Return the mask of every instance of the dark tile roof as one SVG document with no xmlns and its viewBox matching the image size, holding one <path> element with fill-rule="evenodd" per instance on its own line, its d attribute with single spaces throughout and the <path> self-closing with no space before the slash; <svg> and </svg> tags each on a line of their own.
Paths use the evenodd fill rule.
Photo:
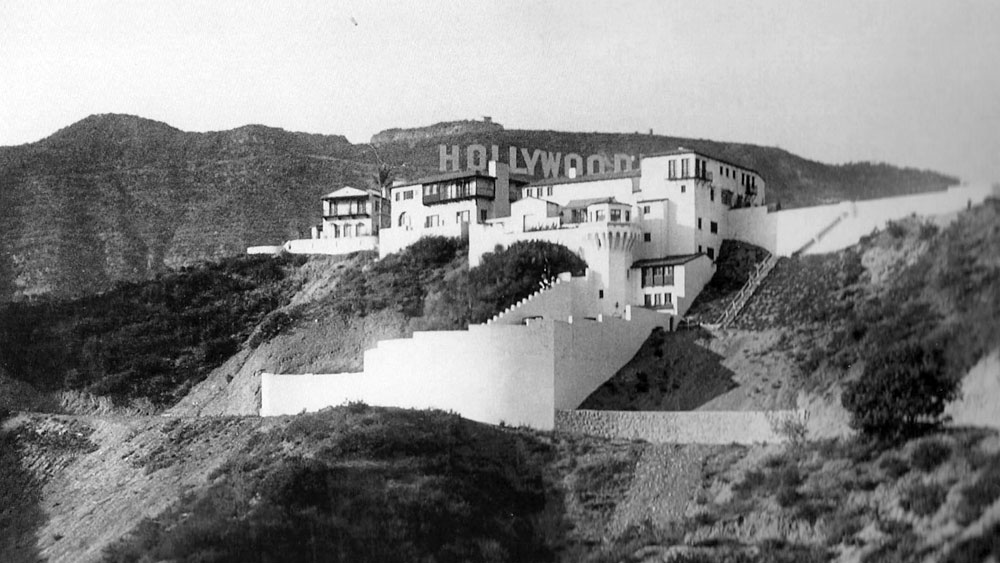
<svg viewBox="0 0 1000 563">
<path fill-rule="evenodd" d="M 660 258 L 646 259 L 637 261 L 632 264 L 631 268 L 638 268 L 652 266 L 674 266 L 686 264 L 701 256 L 705 256 L 705 253 L 693 253 L 695 254 L 671 255 Z"/>
<path fill-rule="evenodd" d="M 487 178 L 495 178 L 489 175 L 485 171 L 471 170 L 465 170 L 463 171 L 454 171 L 431 176 L 425 177 L 413 182 L 392 187 L 392 189 L 416 186 L 458 179 L 478 177 Z"/>
<path fill-rule="evenodd" d="M 594 204 L 607 203 L 625 205 L 611 197 L 603 197 L 599 198 L 591 198 L 571 200 L 563 207 L 569 209 L 585 208 Z"/>
</svg>

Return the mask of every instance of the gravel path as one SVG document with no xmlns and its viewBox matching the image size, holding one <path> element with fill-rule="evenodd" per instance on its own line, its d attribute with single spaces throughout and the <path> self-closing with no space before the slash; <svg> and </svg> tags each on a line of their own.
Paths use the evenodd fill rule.
<svg viewBox="0 0 1000 563">
<path fill-rule="evenodd" d="M 608 528 L 610 537 L 619 537 L 631 527 L 641 527 L 647 519 L 655 528 L 664 529 L 682 518 L 689 503 L 693 501 L 701 485 L 702 460 L 711 452 L 711 446 L 693 445 L 649 444 L 639 461 L 630 487 L 624 499 L 616 508 Z"/>
</svg>

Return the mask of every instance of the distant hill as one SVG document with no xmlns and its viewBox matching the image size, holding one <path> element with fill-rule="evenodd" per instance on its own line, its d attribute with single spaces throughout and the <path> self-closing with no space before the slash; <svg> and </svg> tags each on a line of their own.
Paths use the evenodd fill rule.
<svg viewBox="0 0 1000 563">
<path fill-rule="evenodd" d="M 438 144 L 489 144 L 585 154 L 648 153 L 683 146 L 704 151 L 760 171 L 768 182 L 768 199 L 787 208 L 849 198 L 856 199 L 940 189 L 958 180 L 932 172 L 867 163 L 832 166 L 803 159 L 778 148 L 641 134 L 568 133 L 549 131 L 508 130 L 493 122 L 458 121 L 414 129 L 391 129 L 373 136 L 373 145 L 354 145 L 339 135 L 312 135 L 253 125 L 222 132 L 190 133 L 141 117 L 111 114 L 91 116 L 35 143 L 0 148 L 0 301 L 44 295 L 73 296 L 105 290 L 119 281 L 143 280 L 169 269 L 243 252 L 249 245 L 274 244 L 305 235 L 320 220 L 319 196 L 345 184 L 367 185 L 380 159 L 395 168 L 397 176 L 413 179 L 438 171 Z"/>
</svg>

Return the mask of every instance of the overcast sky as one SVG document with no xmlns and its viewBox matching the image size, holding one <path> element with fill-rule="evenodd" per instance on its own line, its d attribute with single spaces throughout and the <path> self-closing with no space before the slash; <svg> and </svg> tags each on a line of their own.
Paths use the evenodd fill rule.
<svg viewBox="0 0 1000 563">
<path fill-rule="evenodd" d="M 296 131 L 344 135 L 353 142 L 364 142 L 381 129 L 491 116 L 508 128 L 617 132 L 639 131 L 777 146 L 824 163 L 869 160 L 941 170 L 974 181 L 1000 181 L 1000 3 L 996 1 L 752 1 L 531 2 L 177 1 L 77 1 L 1 0 L 0 5 L 0 146 L 32 142 L 93 113 L 128 113 L 159 120 L 187 131 L 223 130 L 254 122 Z"/>
</svg>

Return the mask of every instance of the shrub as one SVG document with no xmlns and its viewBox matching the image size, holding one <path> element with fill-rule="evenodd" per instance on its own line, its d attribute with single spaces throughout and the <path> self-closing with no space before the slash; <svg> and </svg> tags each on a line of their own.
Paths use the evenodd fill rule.
<svg viewBox="0 0 1000 563">
<path fill-rule="evenodd" d="M 895 480 L 909 472 L 910 468 L 906 461 L 897 456 L 889 455 L 882 459 L 879 464 L 880 469 L 891 479 Z"/>
<path fill-rule="evenodd" d="M 966 539 L 957 545 L 944 559 L 944 563 L 977 563 L 990 560 L 995 561 L 1000 560 L 1000 523 L 997 523 L 984 531 L 981 535 Z"/>
<path fill-rule="evenodd" d="M 927 516 L 935 513 L 944 501 L 948 491 L 941 485 L 932 483 L 933 484 L 916 484 L 910 488 L 900 502 L 901 506 L 905 509 L 919 516 Z"/>
<path fill-rule="evenodd" d="M 923 432 L 941 425 L 945 403 L 957 396 L 958 388 L 956 382 L 944 376 L 942 354 L 939 350 L 911 342 L 904 342 L 876 355 L 866 366 L 863 376 L 846 386 L 841 402 L 852 415 L 851 425 L 865 434 L 883 439 L 898 438 Z"/>
<path fill-rule="evenodd" d="M 987 466 L 973 484 L 962 490 L 961 500 L 956 511 L 956 518 L 960 524 L 966 525 L 976 520 L 982 515 L 983 511 L 1000 497 L 1000 465 L 995 462 Z"/>
<path fill-rule="evenodd" d="M 925 472 L 931 471 L 947 459 L 951 453 L 951 447 L 943 442 L 936 440 L 927 440 L 918 443 L 911 454 L 910 459 L 912 466 Z"/>
</svg>

